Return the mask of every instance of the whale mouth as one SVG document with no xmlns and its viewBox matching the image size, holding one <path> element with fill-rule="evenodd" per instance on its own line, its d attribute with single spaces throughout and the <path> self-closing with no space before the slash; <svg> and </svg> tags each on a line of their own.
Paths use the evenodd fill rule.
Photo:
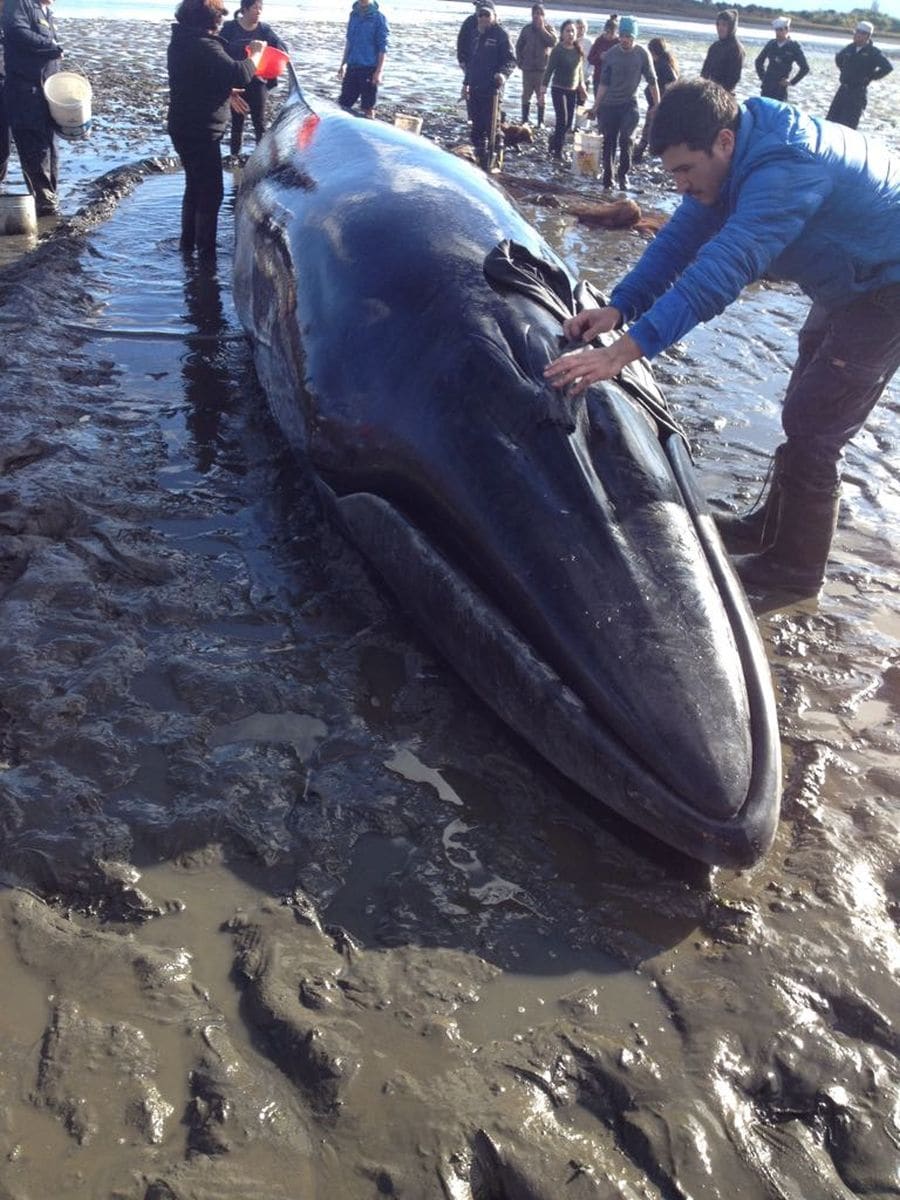
<svg viewBox="0 0 900 1200">
<path fill-rule="evenodd" d="M 775 726 L 764 681 L 765 661 L 751 636 L 744 639 L 740 595 L 710 527 L 708 539 L 716 574 L 738 629 L 733 668 L 740 676 L 738 719 L 730 732 L 715 706 L 704 712 L 687 701 L 679 718 L 685 739 L 708 743 L 701 767 L 689 789 L 669 766 L 679 747 L 661 743 L 648 754 L 645 741 L 638 750 L 585 701 L 560 670 L 537 651 L 500 604 L 445 556 L 429 537 L 388 499 L 371 493 L 357 492 L 332 497 L 345 528 L 407 612 L 426 629 L 438 650 L 491 708 L 560 772 L 605 805 L 696 858 L 720 865 L 740 866 L 756 860 L 767 848 L 775 831 L 771 795 L 778 778 L 777 748 L 768 733 Z M 646 694 L 638 677 L 633 700 L 641 710 Z M 698 727 L 698 723 L 713 727 L 712 737 Z M 620 696 L 623 707 L 629 708 L 629 696 Z"/>
</svg>

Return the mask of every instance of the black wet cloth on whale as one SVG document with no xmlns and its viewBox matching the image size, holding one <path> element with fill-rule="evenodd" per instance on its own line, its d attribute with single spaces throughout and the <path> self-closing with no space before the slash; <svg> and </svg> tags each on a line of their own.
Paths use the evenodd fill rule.
<svg viewBox="0 0 900 1200">
<path fill-rule="evenodd" d="M 170 94 L 167 129 L 175 142 L 220 141 L 230 124 L 230 97 L 232 89 L 244 87 L 255 75 L 255 64 L 248 58 L 236 62 L 230 55 L 222 39 L 216 35 L 180 24 L 174 24 L 167 54 Z"/>
<path fill-rule="evenodd" d="M 606 307 L 608 299 L 588 282 L 579 283 L 574 292 L 567 274 L 564 270 L 531 253 L 527 248 L 511 240 L 503 240 L 485 257 L 483 268 L 487 282 L 499 294 L 514 292 L 524 295 L 544 308 L 562 323 L 584 307 Z M 618 380 L 624 391 L 650 415 L 657 425 L 661 440 L 673 433 L 679 435 L 689 445 L 686 435 L 669 410 L 651 375 L 632 367 L 626 369 Z M 564 346 L 563 350 L 581 348 L 580 344 Z"/>
</svg>

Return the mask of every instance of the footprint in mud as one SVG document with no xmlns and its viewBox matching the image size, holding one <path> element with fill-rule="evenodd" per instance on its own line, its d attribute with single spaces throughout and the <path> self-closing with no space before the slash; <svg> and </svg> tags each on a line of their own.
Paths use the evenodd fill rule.
<svg viewBox="0 0 900 1200">
<path fill-rule="evenodd" d="M 18 1196 L 18 1181 L 27 1181 L 27 1193 L 86 1200 L 101 1195 L 179 1200 L 206 1195 L 222 1200 L 292 1200 L 312 1193 L 311 1147 L 303 1112 L 287 1088 L 281 1088 L 232 1043 L 223 1014 L 193 978 L 191 956 L 187 951 L 143 944 L 129 933 L 100 928 L 82 919 L 61 916 L 33 895 L 12 889 L 0 893 L 3 927 L 12 931 L 11 946 L 0 940 L 0 962 L 5 980 L 21 992 L 26 977 L 52 998 L 42 1038 L 15 1057 L 16 1071 L 5 1070 L 0 1078 L 4 1143 L 15 1148 L 4 1167 L 5 1184 Z M 144 1181 L 140 1193 L 133 1191 L 136 1177 Z"/>
</svg>

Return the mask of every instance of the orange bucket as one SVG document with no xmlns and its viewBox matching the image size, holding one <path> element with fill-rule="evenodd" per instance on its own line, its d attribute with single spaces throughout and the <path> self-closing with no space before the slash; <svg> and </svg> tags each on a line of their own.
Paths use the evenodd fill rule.
<svg viewBox="0 0 900 1200">
<path fill-rule="evenodd" d="M 267 80 L 273 80 L 279 77 L 289 60 L 289 54 L 271 45 L 267 45 L 263 51 L 255 73 L 257 77 Z"/>
</svg>

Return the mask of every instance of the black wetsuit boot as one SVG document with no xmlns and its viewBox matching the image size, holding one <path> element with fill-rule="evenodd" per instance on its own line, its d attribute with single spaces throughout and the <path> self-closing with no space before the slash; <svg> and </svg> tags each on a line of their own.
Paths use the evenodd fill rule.
<svg viewBox="0 0 900 1200">
<path fill-rule="evenodd" d="M 215 261 L 218 216 L 217 212 L 210 213 L 205 211 L 196 213 L 195 220 L 196 246 L 199 258 L 208 262 Z"/>
<path fill-rule="evenodd" d="M 840 488 L 830 492 L 815 492 L 783 480 L 778 495 L 774 535 L 769 545 L 759 553 L 735 558 L 733 565 L 746 589 L 756 593 L 787 592 L 801 596 L 816 595 L 824 581 L 828 556 L 836 526 L 840 502 Z"/>
<path fill-rule="evenodd" d="M 729 554 L 745 554 L 758 553 L 767 547 L 774 538 L 784 460 L 783 445 L 776 449 L 767 481 L 763 485 L 764 498 L 760 496 L 752 510 L 742 516 L 726 515 L 715 515 L 714 520 L 723 543 Z"/>
</svg>

